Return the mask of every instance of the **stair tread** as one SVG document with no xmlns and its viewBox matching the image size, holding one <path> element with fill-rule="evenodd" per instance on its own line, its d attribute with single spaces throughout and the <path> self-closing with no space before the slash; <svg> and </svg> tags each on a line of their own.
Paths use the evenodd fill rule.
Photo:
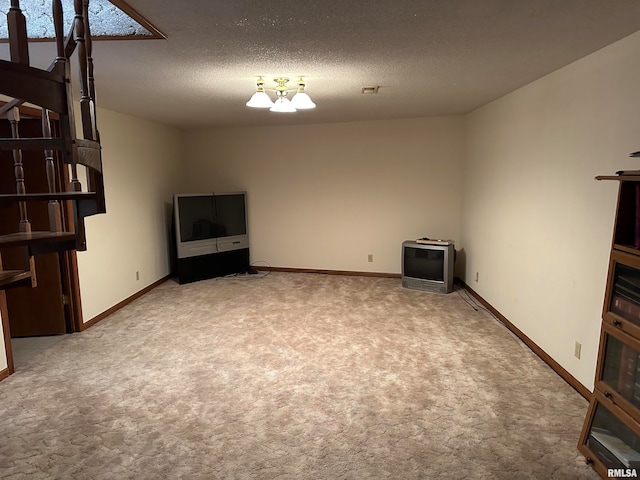
<svg viewBox="0 0 640 480">
<path fill-rule="evenodd" d="M 78 235 L 73 232 L 62 232 L 40 231 L 34 231 L 30 232 L 19 232 L 10 234 L 0 235 L 0 247 L 9 247 L 41 243 L 50 243 L 70 241 L 77 239 Z"/>
<path fill-rule="evenodd" d="M 63 140 L 60 138 L 0 138 L 0 150 L 13 150 L 17 149 L 26 150 L 44 150 L 48 149 L 55 150 L 62 150 L 65 146 Z"/>
<path fill-rule="evenodd" d="M 4 287 L 4 286 L 27 280 L 31 278 L 31 272 L 27 270 L 26 271 L 20 270 L 5 270 L 0 272 L 0 287 Z"/>
<path fill-rule="evenodd" d="M 18 194 L 14 193 L 10 194 L 0 194 L 0 202 L 3 201 L 7 202 L 12 201 L 24 201 L 47 200 L 72 200 L 95 199 L 97 198 L 97 192 L 62 192 L 46 193 L 42 193 L 34 193 Z"/>
<path fill-rule="evenodd" d="M 101 149 L 101 145 L 97 142 L 92 140 L 76 139 L 75 143 L 77 147 L 78 155 L 78 163 L 86 166 L 92 168 L 97 171 L 102 172 Z"/>
</svg>

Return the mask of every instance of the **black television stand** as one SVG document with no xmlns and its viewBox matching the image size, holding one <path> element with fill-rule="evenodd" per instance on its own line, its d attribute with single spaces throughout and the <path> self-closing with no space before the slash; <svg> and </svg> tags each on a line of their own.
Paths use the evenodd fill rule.
<svg viewBox="0 0 640 480">
<path fill-rule="evenodd" d="M 240 273 L 250 273 L 250 261 L 249 248 L 243 248 L 241 249 L 233 250 L 177 259 L 178 281 L 179 284 L 184 284 L 206 279 Z"/>
</svg>

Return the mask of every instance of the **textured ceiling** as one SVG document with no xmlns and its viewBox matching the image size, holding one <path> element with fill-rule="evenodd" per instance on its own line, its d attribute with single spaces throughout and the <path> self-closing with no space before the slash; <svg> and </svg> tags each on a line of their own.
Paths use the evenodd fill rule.
<svg viewBox="0 0 640 480">
<path fill-rule="evenodd" d="M 129 4 L 167 36 L 166 40 L 127 40 L 94 42 L 98 106 L 185 128 L 216 126 L 293 124 L 400 118 L 466 113 L 640 29 L 640 0 L 341 0 L 253 1 L 243 0 L 127 0 Z M 270 79 L 276 76 L 306 77 L 307 92 L 318 105 L 315 110 L 286 114 L 250 109 L 244 105 L 254 90 L 257 75 Z M 54 56 L 52 44 L 38 43 L 31 46 L 32 64 L 47 66 Z M 362 95 L 362 86 L 381 85 L 377 95 Z M 0 46 L 0 57 L 8 58 L 8 48 Z"/>
</svg>

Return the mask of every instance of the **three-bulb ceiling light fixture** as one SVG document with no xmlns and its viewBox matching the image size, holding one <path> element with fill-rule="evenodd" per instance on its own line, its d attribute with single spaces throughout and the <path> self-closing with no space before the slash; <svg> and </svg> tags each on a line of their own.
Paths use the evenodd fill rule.
<svg viewBox="0 0 640 480">
<path fill-rule="evenodd" d="M 298 84 L 295 93 L 291 99 L 287 98 L 289 90 L 286 85 L 290 78 L 282 77 L 273 79 L 278 85 L 274 88 L 269 89 L 264 87 L 264 81 L 261 76 L 257 81 L 257 90 L 246 104 L 248 107 L 259 108 L 268 108 L 273 112 L 282 112 L 286 113 L 295 112 L 301 109 L 314 109 L 316 105 L 305 91 L 305 83 L 302 77 L 298 80 Z M 277 99 L 273 102 L 265 90 L 275 91 Z"/>
</svg>

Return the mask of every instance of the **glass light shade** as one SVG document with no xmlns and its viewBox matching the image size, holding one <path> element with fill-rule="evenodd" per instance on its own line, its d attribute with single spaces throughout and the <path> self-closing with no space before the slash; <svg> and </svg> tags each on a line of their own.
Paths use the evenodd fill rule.
<svg viewBox="0 0 640 480">
<path fill-rule="evenodd" d="M 270 108 L 274 106 L 274 103 L 264 91 L 256 91 L 252 96 L 248 102 L 246 102 L 246 106 L 256 108 Z"/>
<path fill-rule="evenodd" d="M 303 92 L 298 92 L 292 97 L 291 104 L 297 109 L 312 109 L 316 107 L 316 105 L 311 99 L 307 93 Z"/>
<path fill-rule="evenodd" d="M 274 105 L 269 109 L 273 112 L 286 113 L 296 112 L 296 108 L 294 108 L 291 101 L 283 97 L 279 97 L 276 101 Z"/>
</svg>

